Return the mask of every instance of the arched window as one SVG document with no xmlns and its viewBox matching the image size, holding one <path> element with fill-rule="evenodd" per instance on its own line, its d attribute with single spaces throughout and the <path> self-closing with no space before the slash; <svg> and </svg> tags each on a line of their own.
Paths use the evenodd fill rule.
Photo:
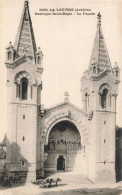
<svg viewBox="0 0 122 195">
<path fill-rule="evenodd" d="M 97 73 L 96 72 L 96 67 L 93 67 L 93 74 Z"/>
<path fill-rule="evenodd" d="M 37 64 L 41 64 L 41 57 L 38 56 L 37 59 Z"/>
<path fill-rule="evenodd" d="M 11 60 L 12 58 L 12 53 L 10 52 L 8 52 L 8 60 Z"/>
<path fill-rule="evenodd" d="M 28 88 L 28 80 L 26 78 L 22 78 L 21 83 L 21 97 L 23 100 L 27 100 Z"/>
<path fill-rule="evenodd" d="M 119 71 L 117 69 L 116 71 L 116 77 L 120 76 L 119 75 Z"/>
<path fill-rule="evenodd" d="M 21 166 L 25 166 L 25 161 L 23 160 L 22 159 Z"/>
<path fill-rule="evenodd" d="M 101 97 L 101 104 L 102 108 L 106 108 L 107 104 L 107 99 L 108 89 L 104 89 L 102 94 Z"/>
</svg>

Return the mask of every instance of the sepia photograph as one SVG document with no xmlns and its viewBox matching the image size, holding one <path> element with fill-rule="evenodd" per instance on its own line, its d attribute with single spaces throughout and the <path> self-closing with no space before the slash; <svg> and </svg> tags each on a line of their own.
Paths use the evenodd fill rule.
<svg viewBox="0 0 122 195">
<path fill-rule="evenodd" d="M 71 195 L 121 195 L 122 193 L 122 85 L 122 18 L 122 1 L 118 1 L 70 0 L 34 0 L 4 0 L 0 2 L 0 195 Z"/>
</svg>

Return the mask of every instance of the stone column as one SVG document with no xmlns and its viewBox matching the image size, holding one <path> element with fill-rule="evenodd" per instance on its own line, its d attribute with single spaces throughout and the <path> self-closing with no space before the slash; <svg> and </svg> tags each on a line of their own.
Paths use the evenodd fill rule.
<svg viewBox="0 0 122 195">
<path fill-rule="evenodd" d="M 44 175 L 44 141 L 45 140 L 41 139 L 40 148 L 41 155 L 40 164 L 40 175 L 43 179 Z"/>
<path fill-rule="evenodd" d="M 26 98 L 30 100 L 31 98 L 31 85 L 28 85 L 28 91 L 27 95 L 28 97 Z"/>
<path fill-rule="evenodd" d="M 66 142 L 66 150 L 68 153 L 68 142 Z"/>
<path fill-rule="evenodd" d="M 57 150 L 57 141 L 55 141 L 55 150 Z"/>
</svg>

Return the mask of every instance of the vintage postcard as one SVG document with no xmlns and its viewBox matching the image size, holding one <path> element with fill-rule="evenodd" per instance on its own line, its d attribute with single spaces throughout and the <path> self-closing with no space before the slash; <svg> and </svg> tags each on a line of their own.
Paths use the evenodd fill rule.
<svg viewBox="0 0 122 195">
<path fill-rule="evenodd" d="M 122 1 L 88 1 L 70 0 L 66 1 L 60 0 L 39 0 L 35 1 L 29 0 L 19 0 L 17 1 L 0 1 L 0 194 L 4 195 L 36 195 L 71 194 L 75 195 L 84 194 L 104 195 L 115 194 L 122 194 L 122 97 L 122 76 L 121 72 L 122 66 Z"/>
</svg>

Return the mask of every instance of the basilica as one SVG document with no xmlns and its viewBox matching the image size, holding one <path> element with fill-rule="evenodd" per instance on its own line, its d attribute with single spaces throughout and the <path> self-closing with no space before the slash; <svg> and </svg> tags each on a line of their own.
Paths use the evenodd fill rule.
<svg viewBox="0 0 122 195">
<path fill-rule="evenodd" d="M 118 88 L 120 80 L 120 70 L 116 61 L 113 67 L 112 67 L 101 26 L 101 15 L 99 12 L 96 19 L 98 19 L 96 33 L 92 52 L 89 64 L 81 79 L 81 84 L 82 108 L 77 107 L 70 102 L 68 92 L 65 92 L 64 102 L 45 109 L 41 100 L 43 65 L 43 54 L 40 48 L 37 48 L 29 9 L 29 2 L 26 0 L 24 3 L 24 7 L 17 34 L 14 45 L 10 42 L 6 49 L 6 59 L 5 64 L 7 72 L 7 111 L 8 117 L 7 122 L 8 124 L 7 133 L 4 139 L 0 145 L 2 151 L 1 155 L 2 157 L 0 161 L 4 162 L 2 169 L 3 173 L 10 175 L 19 175 L 24 179 L 31 181 L 37 178 L 43 178 L 47 172 L 51 173 L 61 171 L 67 172 L 70 171 L 75 171 L 85 175 L 90 180 L 95 183 L 99 183 L 108 182 L 112 183 L 116 181 L 115 164 L 115 153 L 116 147 L 115 143 L 116 131 L 116 101 L 118 93 Z"/>
</svg>

